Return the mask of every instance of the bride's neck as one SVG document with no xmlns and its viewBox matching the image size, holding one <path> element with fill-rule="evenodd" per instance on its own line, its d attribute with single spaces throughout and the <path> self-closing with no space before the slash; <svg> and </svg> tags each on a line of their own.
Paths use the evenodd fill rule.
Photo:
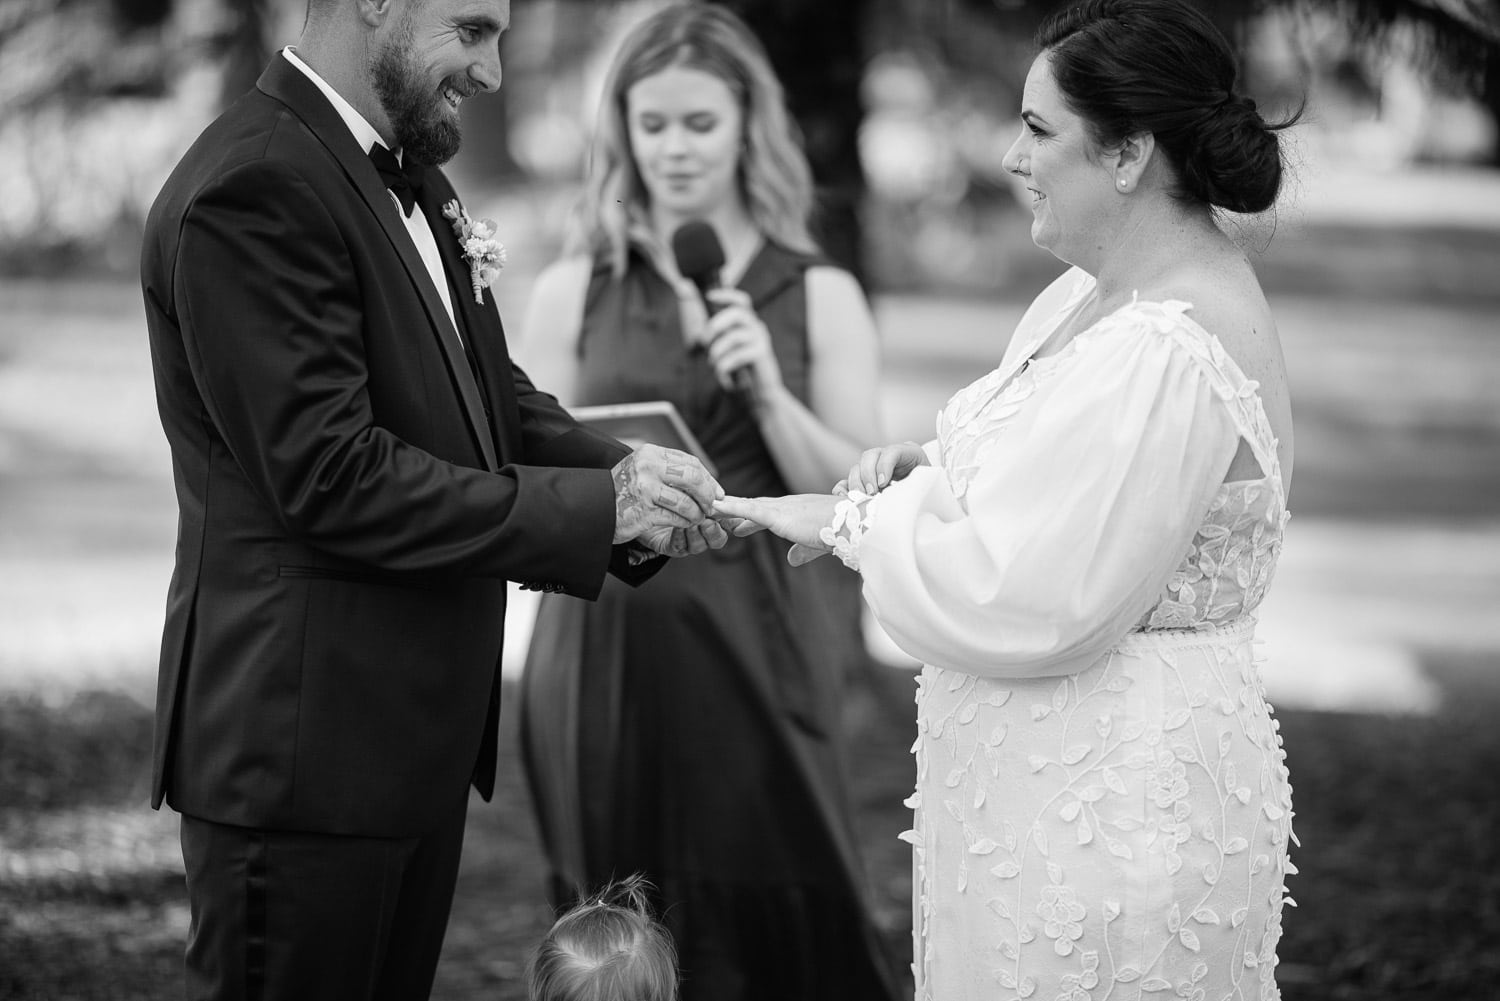
<svg viewBox="0 0 1500 1001">
<path fill-rule="evenodd" d="M 1226 239 L 1206 209 L 1179 209 L 1142 215 L 1130 223 L 1100 260 L 1095 276 L 1098 304 L 1101 311 L 1107 313 L 1127 303 L 1138 293 L 1147 295 L 1164 284 L 1168 276 L 1177 271 L 1187 262 L 1208 260 L 1224 251 Z"/>
</svg>

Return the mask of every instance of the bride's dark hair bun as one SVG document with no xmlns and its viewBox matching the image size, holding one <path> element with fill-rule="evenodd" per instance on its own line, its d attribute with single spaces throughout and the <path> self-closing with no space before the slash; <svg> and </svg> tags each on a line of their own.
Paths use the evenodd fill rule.
<svg viewBox="0 0 1500 1001">
<path fill-rule="evenodd" d="M 1187 196 L 1234 212 L 1249 213 L 1263 211 L 1274 203 L 1280 186 L 1283 169 L 1278 132 L 1261 118 L 1253 100 L 1239 96 L 1208 114 L 1197 127 L 1183 130 L 1179 148 L 1168 150 L 1178 168 L 1180 182 Z"/>
<path fill-rule="evenodd" d="M 1095 141 L 1112 148 L 1134 133 L 1150 132 L 1178 175 L 1180 197 L 1240 213 L 1261 212 L 1274 204 L 1281 185 L 1284 167 L 1279 131 L 1295 123 L 1301 112 L 1284 121 L 1269 124 L 1260 114 L 1254 101 L 1236 91 L 1237 67 L 1233 51 L 1222 34 L 1204 14 L 1184 0 L 1085 0 L 1057 11 L 1040 28 L 1036 41 L 1050 59 L 1052 75 L 1069 105 L 1088 122 Z"/>
</svg>

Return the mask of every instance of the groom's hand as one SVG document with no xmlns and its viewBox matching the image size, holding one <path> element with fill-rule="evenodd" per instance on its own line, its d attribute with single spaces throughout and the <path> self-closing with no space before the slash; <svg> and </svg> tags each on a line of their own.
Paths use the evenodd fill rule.
<svg viewBox="0 0 1500 1001">
<path fill-rule="evenodd" d="M 728 540 L 728 534 L 722 526 L 710 520 L 685 529 L 669 528 L 652 529 L 642 533 L 634 542 L 656 553 L 670 557 L 676 557 L 699 554 L 708 550 L 722 548 Z"/>
<path fill-rule="evenodd" d="M 623 459 L 611 470 L 615 488 L 616 512 L 614 539 L 616 544 L 638 539 L 653 550 L 671 555 L 687 555 L 699 541 L 711 549 L 723 546 L 725 534 L 717 527 L 672 539 L 670 531 L 692 529 L 711 517 L 715 502 L 724 492 L 695 457 L 681 451 L 646 444 Z M 669 552 L 668 548 L 681 544 L 681 552 Z"/>
</svg>

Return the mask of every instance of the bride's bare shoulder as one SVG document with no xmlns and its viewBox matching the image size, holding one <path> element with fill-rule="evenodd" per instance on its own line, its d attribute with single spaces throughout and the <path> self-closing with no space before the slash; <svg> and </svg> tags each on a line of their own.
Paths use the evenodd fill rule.
<svg viewBox="0 0 1500 1001">
<path fill-rule="evenodd" d="M 1184 301 L 1190 304 L 1189 316 L 1200 326 L 1217 338 L 1252 379 L 1257 377 L 1254 371 L 1269 364 L 1280 365 L 1279 335 L 1271 308 L 1248 262 L 1241 262 L 1193 265 L 1174 276 L 1161 297 Z"/>
<path fill-rule="evenodd" d="M 1274 432 L 1281 439 L 1283 465 L 1290 469 L 1291 415 L 1285 360 L 1280 335 L 1272 309 L 1248 262 L 1242 261 L 1226 266 L 1205 265 L 1186 270 L 1175 279 L 1167 297 L 1192 304 L 1187 316 L 1216 338 L 1245 375 L 1259 384 L 1259 395 Z"/>
</svg>

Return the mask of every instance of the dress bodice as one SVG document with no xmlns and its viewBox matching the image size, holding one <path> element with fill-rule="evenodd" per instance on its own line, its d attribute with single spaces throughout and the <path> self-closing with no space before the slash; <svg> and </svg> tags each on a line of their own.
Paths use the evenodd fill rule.
<svg viewBox="0 0 1500 1001">
<path fill-rule="evenodd" d="M 987 453 L 1034 392 L 1098 340 L 1133 325 L 1149 324 L 1195 356 L 1261 467 L 1262 477 L 1223 483 L 1215 495 L 1178 566 L 1136 628 L 1142 630 L 1198 628 L 1229 622 L 1256 609 L 1264 596 L 1276 564 L 1288 515 L 1277 447 L 1254 380 L 1248 379 L 1217 339 L 1186 315 L 1192 304 L 1174 300 L 1155 302 L 1137 300 L 1082 332 L 1057 353 L 1035 360 L 1024 354 L 1051 333 L 1045 325 L 1022 346 L 1019 364 L 1004 364 L 953 396 L 938 418 L 938 446 L 953 494 L 961 499 Z M 1092 287 L 1092 280 L 1081 279 L 1056 317 L 1067 314 Z"/>
</svg>

